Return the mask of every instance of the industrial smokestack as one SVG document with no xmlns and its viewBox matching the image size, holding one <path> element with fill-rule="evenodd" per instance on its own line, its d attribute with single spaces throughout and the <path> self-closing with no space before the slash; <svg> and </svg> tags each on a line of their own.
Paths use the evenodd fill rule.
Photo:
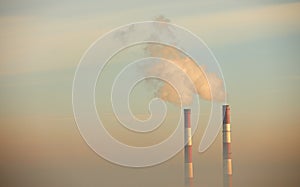
<svg viewBox="0 0 300 187">
<path fill-rule="evenodd" d="M 230 118 L 230 109 L 229 105 L 223 105 L 223 187 L 232 187 L 232 169 L 231 144 L 231 137 Z"/>
<path fill-rule="evenodd" d="M 193 171 L 192 154 L 192 142 L 191 125 L 191 109 L 184 109 L 184 143 L 188 142 L 186 143 L 184 148 L 185 166 L 185 182 L 186 186 L 192 186 L 193 175 Z"/>
</svg>

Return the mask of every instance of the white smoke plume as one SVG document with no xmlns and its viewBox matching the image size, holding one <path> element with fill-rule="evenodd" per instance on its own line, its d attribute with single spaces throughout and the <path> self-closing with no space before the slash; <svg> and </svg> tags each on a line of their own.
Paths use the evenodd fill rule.
<svg viewBox="0 0 300 187">
<path fill-rule="evenodd" d="M 160 83 L 157 88 L 156 96 L 166 101 L 177 104 L 190 105 L 193 99 L 193 95 L 196 94 L 200 95 L 203 99 L 207 100 L 211 100 L 212 98 L 216 100 L 223 101 L 225 97 L 225 94 L 222 79 L 218 77 L 215 73 L 211 73 L 205 72 L 205 68 L 197 65 L 192 59 L 188 57 L 178 50 L 169 46 L 160 45 L 154 44 L 149 44 L 144 50 L 151 56 L 155 57 L 159 57 L 167 59 L 176 65 L 179 69 L 173 66 L 167 65 L 167 62 L 156 63 L 155 65 L 145 67 L 146 73 L 147 74 L 164 76 L 173 81 L 176 81 L 176 88 L 179 93 L 177 94 L 176 90 L 168 83 L 164 82 Z M 160 16 L 155 19 L 156 21 L 169 22 L 170 20 L 162 16 Z M 178 95 L 178 94 L 182 95 L 181 96 L 181 102 Z M 191 80 L 193 84 L 192 86 L 190 80 Z"/>
</svg>

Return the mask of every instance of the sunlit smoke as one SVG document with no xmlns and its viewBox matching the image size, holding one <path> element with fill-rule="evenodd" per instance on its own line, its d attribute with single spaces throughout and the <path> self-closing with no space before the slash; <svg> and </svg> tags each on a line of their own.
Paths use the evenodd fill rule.
<svg viewBox="0 0 300 187">
<path fill-rule="evenodd" d="M 202 99 L 208 100 L 212 100 L 212 99 L 221 101 L 224 100 L 225 94 L 222 79 L 215 74 L 216 73 L 206 72 L 204 67 L 198 66 L 193 60 L 184 54 L 180 51 L 172 47 L 164 45 L 153 44 L 149 44 L 145 49 L 146 53 L 147 53 L 151 56 L 156 57 L 167 59 L 176 65 L 179 69 L 174 66 L 170 66 L 167 62 L 163 62 L 154 64 L 154 65 L 145 67 L 146 71 L 145 70 L 146 74 L 166 76 L 172 81 L 176 82 L 176 88 L 179 94 L 167 81 L 154 86 L 157 87 L 156 96 L 166 101 L 177 104 L 190 105 L 193 99 L 193 95 L 196 94 L 200 95 Z M 169 22 L 170 20 L 162 16 L 158 16 L 155 21 Z M 164 29 L 166 33 L 170 31 L 163 23 L 159 29 Z M 181 95 L 181 100 L 180 102 L 179 95 Z M 153 84 L 156 81 L 150 82 Z M 176 39 L 173 40 L 176 42 Z M 191 81 L 193 84 L 192 86 Z"/>
</svg>

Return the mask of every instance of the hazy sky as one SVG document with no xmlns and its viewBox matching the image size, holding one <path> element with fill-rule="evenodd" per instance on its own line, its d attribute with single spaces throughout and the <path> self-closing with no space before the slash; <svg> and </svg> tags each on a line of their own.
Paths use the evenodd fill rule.
<svg viewBox="0 0 300 187">
<path fill-rule="evenodd" d="M 211 49 L 219 62 L 225 78 L 229 100 L 232 110 L 234 186 L 253 187 L 298 186 L 300 170 L 299 130 L 300 92 L 300 1 L 211 1 L 207 2 L 193 1 L 104 1 L 45 1 L 32 0 L 26 1 L 14 0 L 0 2 L 0 176 L 1 186 L 130 186 L 182 186 L 183 166 L 183 155 L 179 154 L 173 159 L 158 166 L 144 169 L 131 169 L 114 165 L 97 156 L 86 144 L 80 135 L 74 120 L 72 110 L 72 82 L 76 67 L 85 50 L 100 36 L 119 26 L 138 21 L 152 20 L 161 14 L 168 18 L 171 22 L 184 27 L 201 37 Z M 221 139 L 220 134 L 210 149 L 204 153 L 198 153 L 197 149 L 204 127 L 200 125 L 199 133 L 194 137 L 194 159 L 196 182 L 200 186 L 220 186 L 222 174 Z M 126 56 L 129 61 L 133 52 L 127 51 L 127 55 L 121 55 L 112 61 L 113 70 L 117 71 L 119 60 Z M 145 106 L 138 101 L 132 104 L 137 108 Z M 106 121 L 111 121 L 110 110 L 107 109 Z M 205 124 L 208 118 L 204 114 L 200 121 Z M 133 142 L 136 140 L 120 137 L 123 141 Z M 98 106 L 102 110 L 100 96 Z M 135 138 L 143 138 L 139 135 Z"/>
</svg>

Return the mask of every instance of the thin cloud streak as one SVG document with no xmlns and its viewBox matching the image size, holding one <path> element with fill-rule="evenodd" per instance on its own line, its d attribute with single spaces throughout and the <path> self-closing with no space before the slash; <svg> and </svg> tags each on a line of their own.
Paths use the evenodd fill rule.
<svg viewBox="0 0 300 187">
<path fill-rule="evenodd" d="M 245 41 L 258 39 L 266 36 L 271 37 L 275 37 L 279 35 L 283 35 L 300 31 L 300 3 L 296 3 L 291 3 L 272 5 L 247 9 L 230 11 L 206 15 L 196 15 L 183 17 L 175 20 L 175 22 L 191 29 L 204 39 L 208 39 L 210 43 L 217 46 L 233 43 L 239 43 Z M 195 23 L 200 23 L 196 25 L 203 25 L 196 28 L 194 26 Z"/>
</svg>

